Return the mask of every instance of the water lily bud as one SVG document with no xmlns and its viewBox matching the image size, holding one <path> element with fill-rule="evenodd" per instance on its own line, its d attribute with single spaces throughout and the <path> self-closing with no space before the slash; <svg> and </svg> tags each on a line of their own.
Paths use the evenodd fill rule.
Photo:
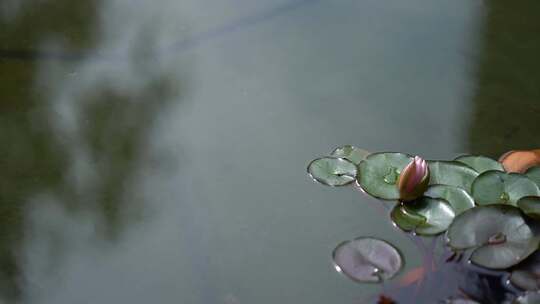
<svg viewBox="0 0 540 304">
<path fill-rule="evenodd" d="M 499 159 L 499 161 L 507 172 L 523 173 L 531 167 L 540 165 L 540 148 L 535 150 L 520 151 L 518 150 L 514 151 L 510 151 L 502 155 Z"/>
<path fill-rule="evenodd" d="M 427 188 L 429 183 L 429 169 L 428 165 L 426 161 L 420 157 L 416 156 L 403 170 L 399 176 L 398 185 L 399 194 L 402 201 L 411 201 L 423 195 Z"/>
</svg>

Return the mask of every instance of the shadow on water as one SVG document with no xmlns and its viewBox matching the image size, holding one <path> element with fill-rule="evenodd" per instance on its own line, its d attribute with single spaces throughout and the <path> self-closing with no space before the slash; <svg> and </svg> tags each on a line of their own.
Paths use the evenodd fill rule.
<svg viewBox="0 0 540 304">
<path fill-rule="evenodd" d="M 0 142 L 1 146 L 0 173 L 0 300 L 15 301 L 21 297 L 22 276 L 19 253 L 23 242 L 28 213 L 27 209 L 37 207 L 44 201 L 51 201 L 72 214 L 91 212 L 99 224 L 96 229 L 101 239 L 110 241 L 117 238 L 130 220 L 123 209 L 129 199 L 129 215 L 137 215 L 137 210 L 141 208 L 143 198 L 133 195 L 132 182 L 147 157 L 144 147 L 150 139 L 149 134 L 159 115 L 173 101 L 180 100 L 185 88 L 179 86 L 179 72 L 167 69 L 165 64 L 156 59 L 153 39 L 158 29 L 147 24 L 135 33 L 135 39 L 143 42 L 130 45 L 116 64 L 86 63 L 83 57 L 72 60 L 45 64 L 38 61 L 21 61 L 0 58 L 0 82 L 2 86 L 2 98 L 0 102 Z M 99 17 L 100 1 L 32 1 L 14 17 L 1 21 L 0 40 L 3 49 L 38 49 L 44 44 L 49 44 L 66 53 L 100 48 Z"/>
<path fill-rule="evenodd" d="M 540 125 L 538 121 L 540 114 L 540 63 L 537 56 L 540 52 L 540 40 L 538 35 L 540 31 L 540 2 L 534 0 L 516 1 L 491 0 L 486 2 L 487 12 L 484 29 L 482 47 L 478 65 L 477 80 L 472 121 L 470 128 L 468 140 L 469 152 L 496 157 L 509 150 L 516 149 L 530 149 L 540 147 Z"/>
</svg>

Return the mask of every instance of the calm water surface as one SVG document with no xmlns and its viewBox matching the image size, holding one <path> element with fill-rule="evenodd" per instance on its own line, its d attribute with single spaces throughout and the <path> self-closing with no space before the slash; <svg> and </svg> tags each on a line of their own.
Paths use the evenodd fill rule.
<svg viewBox="0 0 540 304">
<path fill-rule="evenodd" d="M 337 145 L 352 144 L 374 151 L 399 150 L 434 158 L 449 158 L 462 151 L 495 155 L 508 149 L 539 147 L 540 81 L 540 6 L 534 1 L 426 0 L 218 0 L 93 0 L 1 0 L 0 15 L 0 303 L 103 303 L 286 304 L 358 303 L 381 288 L 356 284 L 335 273 L 330 263 L 330 252 L 339 242 L 358 236 L 375 236 L 389 240 L 402 250 L 409 268 L 421 263 L 418 252 L 406 236 L 395 230 L 373 200 L 350 189 L 327 189 L 308 180 L 304 167 L 312 159 L 330 152 Z"/>
</svg>

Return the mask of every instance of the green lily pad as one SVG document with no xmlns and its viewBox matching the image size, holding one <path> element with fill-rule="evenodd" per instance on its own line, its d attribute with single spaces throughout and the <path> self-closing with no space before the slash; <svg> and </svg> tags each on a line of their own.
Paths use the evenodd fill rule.
<svg viewBox="0 0 540 304">
<path fill-rule="evenodd" d="M 401 202 L 393 208 L 390 215 L 393 222 L 396 226 L 405 231 L 414 231 L 417 227 L 426 223 L 427 219 L 423 216 L 416 213 L 408 210 Z"/>
<path fill-rule="evenodd" d="M 368 283 L 380 283 L 393 277 L 399 272 L 403 264 L 401 256 L 398 250 L 390 244 L 384 241 L 373 238 L 362 237 L 339 244 L 334 250 L 332 254 L 334 265 L 337 271 L 342 273 L 354 281 Z"/>
<path fill-rule="evenodd" d="M 449 203 L 457 215 L 475 206 L 474 200 L 470 194 L 466 191 L 464 189 L 453 186 L 445 185 L 431 185 L 424 194 L 424 196 L 435 198 L 439 198 L 443 199 Z"/>
<path fill-rule="evenodd" d="M 540 166 L 536 166 L 528 169 L 525 174 L 528 178 L 535 182 L 540 189 Z"/>
<path fill-rule="evenodd" d="M 457 250 L 462 250 L 474 248 L 471 258 L 471 262 L 480 266 L 493 269 L 504 269 L 517 264 L 526 258 L 538 248 L 539 239 L 536 234 L 537 228 L 525 220 L 521 212 L 518 208 L 508 205 L 502 205 L 497 205 L 479 206 L 468 210 L 457 216 L 448 229 L 447 236 L 451 247 Z"/>
<path fill-rule="evenodd" d="M 405 166 L 412 161 L 412 157 L 406 154 L 389 152 L 390 153 L 377 153 L 371 154 L 359 163 L 359 172 L 358 182 L 364 191 L 370 195 L 382 199 L 387 199 L 392 200 L 399 199 L 400 195 L 397 186 L 398 178 Z"/>
<path fill-rule="evenodd" d="M 483 156 L 466 155 L 458 157 L 455 161 L 465 164 L 473 169 L 479 173 L 482 173 L 486 171 L 493 170 L 504 171 L 502 164 L 497 161 L 490 158 Z"/>
<path fill-rule="evenodd" d="M 536 292 L 532 292 L 534 293 L 527 293 L 524 295 L 518 297 L 513 303 L 514 304 L 540 304 L 540 293 Z"/>
<path fill-rule="evenodd" d="M 406 231 L 413 231 L 417 234 L 422 235 L 435 235 L 445 231 L 452 222 L 455 216 L 455 213 L 451 206 L 445 200 L 426 197 L 423 197 L 415 201 L 406 203 L 401 203 L 395 206 L 391 213 L 391 217 L 394 223 L 400 228 Z"/>
<path fill-rule="evenodd" d="M 458 187 L 470 192 L 471 186 L 473 182 L 478 175 L 478 172 L 466 165 L 462 163 L 454 161 L 429 161 L 430 179 L 430 184 L 434 185 L 437 184 L 448 185 Z"/>
<path fill-rule="evenodd" d="M 486 171 L 479 176 L 474 182 L 472 188 L 472 195 L 474 198 L 476 203 L 480 205 L 497 204 L 510 204 L 516 206 L 518 200 L 525 196 L 536 196 L 540 195 L 540 190 L 536 184 L 524 175 L 515 173 L 508 173 L 497 171 Z"/>
<path fill-rule="evenodd" d="M 331 156 L 342 158 L 344 158 L 352 162 L 357 165 L 363 160 L 371 153 L 367 151 L 350 145 L 344 145 L 333 150 L 331 154 Z"/>
<path fill-rule="evenodd" d="M 517 206 L 526 214 L 531 217 L 536 219 L 540 219 L 540 197 L 536 196 L 525 196 L 527 197 L 523 197 L 517 202 Z"/>
<path fill-rule="evenodd" d="M 540 252 L 537 251 L 515 267 L 512 271 L 510 277 L 510 282 L 515 286 L 523 290 L 536 291 L 540 290 Z"/>
<path fill-rule="evenodd" d="M 314 159 L 308 166 L 308 173 L 314 180 L 322 184 L 330 186 L 343 186 L 351 183 L 356 180 L 357 170 L 356 165 L 348 160 L 342 158 L 330 157 L 323 157 L 325 158 Z"/>
</svg>

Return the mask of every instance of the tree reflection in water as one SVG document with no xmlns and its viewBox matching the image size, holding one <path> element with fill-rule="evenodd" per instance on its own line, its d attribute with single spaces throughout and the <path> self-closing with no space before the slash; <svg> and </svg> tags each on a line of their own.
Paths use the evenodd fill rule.
<svg viewBox="0 0 540 304">
<path fill-rule="evenodd" d="M 540 2 L 533 0 L 510 2 L 502 0 L 491 0 L 486 2 L 487 13 L 483 28 L 481 52 L 477 62 L 478 67 L 471 123 L 469 129 L 468 144 L 470 152 L 482 155 L 497 156 L 511 149 L 524 150 L 532 149 L 540 146 L 538 135 L 540 131 L 538 120 L 540 113 L 540 89 L 538 85 L 540 81 L 540 63 L 537 59 L 540 49 L 540 40 L 538 36 L 540 29 L 540 19 L 538 15 L 540 8 Z"/>
<path fill-rule="evenodd" d="M 21 295 L 21 282 L 27 279 L 21 276 L 19 256 L 28 219 L 26 209 L 53 202 L 71 214 L 90 213 L 97 223 L 96 230 L 101 239 L 113 240 L 119 236 L 125 226 L 142 207 L 143 196 L 134 189 L 134 180 L 152 159 L 144 148 L 150 139 L 150 132 L 160 114 L 173 102 L 179 101 L 184 88 L 179 85 L 180 74 L 155 56 L 160 28 L 144 22 L 121 35 L 132 35 L 132 40 L 142 42 L 120 45 L 101 31 L 102 1 L 55 1 L 28 1 L 16 15 L 7 15 L 7 2 L 2 8 L 0 38 L 2 45 L 1 55 L 11 55 L 0 59 L 0 81 L 3 90 L 0 102 L 0 141 L 1 145 L 0 176 L 0 294 L 6 301 L 16 301 Z M 110 61 L 102 61 L 98 56 L 102 49 L 120 47 L 121 51 Z M 53 50 L 59 50 L 64 56 L 41 58 L 38 50 L 44 45 Z M 54 248 L 62 248 L 62 240 L 57 238 Z M 54 59 L 45 62 L 39 59 Z"/>
</svg>

